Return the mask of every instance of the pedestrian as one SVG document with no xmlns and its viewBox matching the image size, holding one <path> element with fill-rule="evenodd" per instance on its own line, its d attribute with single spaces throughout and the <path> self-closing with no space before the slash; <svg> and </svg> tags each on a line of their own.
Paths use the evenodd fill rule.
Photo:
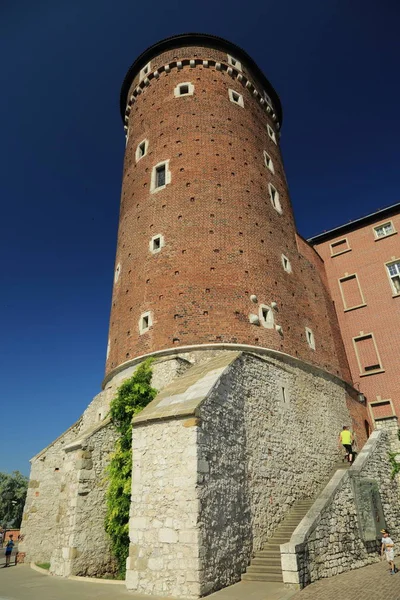
<svg viewBox="0 0 400 600">
<path fill-rule="evenodd" d="M 382 559 L 385 552 L 387 562 L 389 562 L 390 568 L 390 573 L 394 575 L 397 571 L 394 561 L 394 545 L 393 541 L 390 536 L 388 531 L 385 529 L 380 530 L 382 534 L 381 547 L 381 553 Z"/>
<path fill-rule="evenodd" d="M 0 528 L 0 547 L 4 546 L 3 545 L 3 542 L 4 538 L 3 529 Z"/>
<path fill-rule="evenodd" d="M 9 539 L 6 545 L 5 555 L 6 559 L 6 567 L 10 566 L 11 555 L 14 547 L 13 534 L 10 534 Z"/>
<path fill-rule="evenodd" d="M 340 448 L 340 444 L 345 448 L 346 452 L 346 457 L 351 464 L 353 461 L 353 452 L 352 445 L 354 441 L 353 435 L 346 425 L 344 425 L 342 430 L 339 435 L 338 442 Z"/>
</svg>

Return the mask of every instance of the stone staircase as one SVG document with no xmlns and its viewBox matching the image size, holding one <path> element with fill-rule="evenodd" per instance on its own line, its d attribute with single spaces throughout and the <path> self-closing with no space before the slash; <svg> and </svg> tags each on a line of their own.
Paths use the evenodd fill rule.
<svg viewBox="0 0 400 600">
<path fill-rule="evenodd" d="M 287 514 L 274 533 L 262 549 L 256 552 L 245 572 L 241 578 L 244 581 L 279 582 L 283 582 L 281 563 L 280 545 L 289 542 L 292 534 L 313 504 L 316 498 L 300 500 L 295 503 Z M 350 467 L 349 463 L 346 462 L 342 463 L 337 463 L 332 470 L 327 483 L 338 469 L 345 469 Z"/>
</svg>

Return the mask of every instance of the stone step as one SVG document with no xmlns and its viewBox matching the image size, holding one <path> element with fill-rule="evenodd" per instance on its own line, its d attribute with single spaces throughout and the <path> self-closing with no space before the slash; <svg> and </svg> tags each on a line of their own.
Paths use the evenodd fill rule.
<svg viewBox="0 0 400 600">
<path fill-rule="evenodd" d="M 290 541 L 290 537 L 292 536 L 282 536 L 278 537 L 269 538 L 268 543 L 276 544 L 280 546 L 282 544 L 284 544 Z"/>
<path fill-rule="evenodd" d="M 258 573 L 267 574 L 271 573 L 275 574 L 275 573 L 279 574 L 282 572 L 281 565 L 266 565 L 268 566 L 260 565 L 254 565 L 252 564 L 247 568 L 246 573 L 250 574 L 251 573 Z"/>
<path fill-rule="evenodd" d="M 281 557 L 280 555 L 276 556 L 276 553 L 270 555 L 272 556 L 264 557 L 260 557 L 256 556 L 252 559 L 251 564 L 251 566 L 277 566 L 281 569 Z"/>
<path fill-rule="evenodd" d="M 280 543 L 275 543 L 267 542 L 267 543 L 264 547 L 264 549 L 257 552 L 257 556 L 265 556 L 263 552 L 272 552 L 281 554 L 280 553 Z"/>
<path fill-rule="evenodd" d="M 283 582 L 283 578 L 282 573 L 278 574 L 279 573 L 270 573 L 266 574 L 258 573 L 244 573 L 240 578 L 244 581 L 251 581 L 274 582 Z"/>
</svg>

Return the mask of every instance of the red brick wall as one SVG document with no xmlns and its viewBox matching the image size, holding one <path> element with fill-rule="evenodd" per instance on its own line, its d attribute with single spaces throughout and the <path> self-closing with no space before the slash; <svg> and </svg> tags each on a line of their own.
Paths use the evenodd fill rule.
<svg viewBox="0 0 400 600">
<path fill-rule="evenodd" d="M 392 399 L 396 413 L 400 415 L 399 360 L 400 352 L 400 296 L 394 296 L 388 277 L 385 263 L 394 259 L 400 259 L 400 239 L 398 233 L 375 241 L 373 230 L 375 225 L 392 220 L 396 230 L 400 230 L 400 214 L 386 219 L 379 219 L 375 223 L 361 226 L 348 233 L 337 236 L 315 246 L 324 261 L 332 296 L 335 303 L 353 379 L 370 401 L 376 401 L 378 396 L 383 399 Z M 383 372 L 365 375 L 360 371 L 352 339 L 362 333 L 373 333 L 381 360 Z M 366 305 L 346 311 L 340 291 L 338 280 L 346 275 L 350 275 L 356 272 Z M 345 237 L 348 239 L 350 250 L 337 256 L 331 257 L 330 244 Z M 374 409 L 374 417 L 390 415 L 390 404 L 383 407 Z M 370 347 L 365 350 L 370 352 Z"/>
<path fill-rule="evenodd" d="M 110 325 L 110 349 L 106 367 L 106 374 L 122 363 L 142 354 L 178 346 L 224 342 L 256 345 L 283 351 L 348 379 L 348 373 L 331 301 L 320 279 L 320 271 L 300 254 L 297 247 L 294 221 L 279 147 L 267 135 L 267 124 L 276 129 L 273 121 L 249 90 L 225 72 L 197 65 L 172 70 L 151 81 L 134 103 L 130 114 L 129 135 L 125 157 L 116 264 L 121 263 L 121 275 L 114 287 Z M 225 53 L 207 48 L 179 48 L 156 57 L 150 62 L 153 69 L 172 60 L 197 58 L 227 61 Z M 277 302 L 276 323 L 283 327 L 283 337 L 277 331 L 249 324 L 249 314 L 258 312 L 258 306 L 249 300 L 252 293 L 265 305 Z M 169 159 L 172 182 L 163 190 L 150 195 L 151 168 L 158 162 Z M 153 327 L 146 333 L 139 336 L 138 323 L 141 314 L 147 311 L 153 312 Z M 195 87 L 194 96 L 174 98 L 175 85 L 190 81 Z M 279 191 L 283 214 L 279 214 L 272 206 L 268 192 L 268 181 Z M 149 253 L 149 241 L 157 233 L 165 237 L 165 247 L 156 255 Z M 146 137 L 149 141 L 149 153 L 136 164 L 135 153 L 137 145 Z M 229 87 L 244 96 L 244 109 L 230 102 L 228 96 Z M 305 326 L 313 329 L 316 340 L 316 351 L 311 350 L 306 343 Z M 274 162 L 275 175 L 264 165 L 263 150 L 268 152 Z M 283 270 L 281 259 L 282 252 L 291 262 L 293 271 L 290 275 Z"/>
</svg>

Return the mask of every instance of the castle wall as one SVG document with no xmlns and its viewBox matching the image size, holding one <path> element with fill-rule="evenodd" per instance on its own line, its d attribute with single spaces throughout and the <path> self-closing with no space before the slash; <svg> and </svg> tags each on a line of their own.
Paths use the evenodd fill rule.
<svg viewBox="0 0 400 600">
<path fill-rule="evenodd" d="M 201 390 L 213 373 L 218 374 L 223 357 L 212 359 L 203 371 L 189 372 L 181 378 L 177 389 L 172 385 L 165 388 L 152 413 L 150 404 L 133 428 L 133 472 L 130 534 L 132 543 L 127 575 L 127 588 L 142 593 L 191 597 L 206 594 L 238 581 L 254 551 L 260 549 L 296 500 L 314 496 L 327 477 L 338 457 L 337 436 L 343 424 L 350 421 L 344 384 L 319 372 L 309 365 L 285 363 L 276 359 L 245 354 L 228 364 L 217 382 L 194 409 L 196 376 Z M 185 408 L 185 393 L 194 412 L 192 418 Z M 166 418 L 167 402 L 176 414 L 169 413 L 170 420 L 152 420 Z M 183 541 L 188 550 L 181 550 Z M 186 377 L 189 387 L 184 391 Z M 178 557 L 181 565 L 176 572 Z"/>
</svg>

